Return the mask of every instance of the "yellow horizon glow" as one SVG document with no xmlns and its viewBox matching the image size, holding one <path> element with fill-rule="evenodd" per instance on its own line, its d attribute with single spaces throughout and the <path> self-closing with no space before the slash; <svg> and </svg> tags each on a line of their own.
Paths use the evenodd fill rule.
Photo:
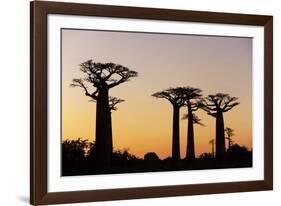
<svg viewBox="0 0 281 206">
<path fill-rule="evenodd" d="M 172 130 L 172 106 L 167 100 L 153 98 L 152 93 L 176 86 L 190 86 L 202 89 L 205 96 L 219 92 L 238 97 L 240 104 L 224 114 L 225 127 L 231 127 L 235 134 L 233 138 L 234 142 L 252 149 L 252 63 L 252 39 L 248 38 L 215 37 L 199 36 L 134 33 L 68 30 L 62 30 L 62 139 L 76 139 L 80 137 L 94 142 L 95 136 L 95 103 L 89 101 L 80 88 L 73 88 L 69 86 L 73 78 L 79 78 L 83 76 L 79 69 L 79 64 L 89 59 L 101 62 L 112 62 L 120 64 L 138 72 L 139 76 L 110 90 L 110 95 L 126 100 L 119 104 L 117 111 L 112 112 L 113 139 L 114 149 L 120 149 L 129 148 L 131 153 L 142 158 L 147 152 L 155 152 L 161 159 L 171 156 Z M 197 156 L 204 152 L 211 152 L 210 139 L 215 138 L 215 118 L 208 116 L 205 111 L 199 110 L 196 114 L 201 118 L 206 127 L 194 125 L 195 139 L 195 151 Z M 187 138 L 187 120 L 180 120 L 180 140 L 181 158 L 185 157 Z M 180 118 L 187 112 L 183 106 L 180 111 Z"/>
</svg>

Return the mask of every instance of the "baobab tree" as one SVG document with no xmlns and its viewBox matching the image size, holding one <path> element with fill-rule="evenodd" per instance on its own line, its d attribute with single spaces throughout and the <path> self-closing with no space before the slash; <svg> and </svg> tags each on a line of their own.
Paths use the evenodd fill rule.
<svg viewBox="0 0 281 206">
<path fill-rule="evenodd" d="M 218 93 L 214 95 L 210 95 L 201 101 L 200 106 L 202 109 L 206 111 L 208 115 L 210 115 L 216 118 L 216 159 L 218 160 L 222 160 L 225 156 L 225 141 L 224 122 L 223 113 L 227 112 L 240 103 L 238 102 L 237 101 L 238 97 L 230 97 L 228 94 Z"/>
<path fill-rule="evenodd" d="M 152 94 L 153 97 L 166 99 L 167 100 L 172 104 L 173 108 L 173 123 L 172 142 L 172 159 L 175 160 L 179 160 L 180 158 L 180 146 L 179 127 L 179 119 L 180 109 L 183 105 L 184 107 L 184 102 L 182 90 L 180 87 L 175 87 L 177 88 L 170 88 L 163 91 Z"/>
<path fill-rule="evenodd" d="M 199 106 L 199 100 L 202 96 L 201 91 L 202 93 L 202 90 L 198 88 L 195 88 L 187 86 L 188 87 L 182 87 L 182 91 L 184 98 L 185 104 L 187 107 L 187 114 L 186 116 L 188 120 L 187 133 L 187 141 L 186 158 L 191 160 L 195 158 L 195 154 L 194 137 L 194 123 L 200 124 L 200 119 L 195 115 L 192 113 L 198 110 Z"/>
<path fill-rule="evenodd" d="M 119 85 L 128 81 L 132 78 L 137 76 L 137 72 L 130 69 L 124 66 L 118 64 L 110 63 L 105 63 L 93 62 L 93 60 L 89 60 L 80 64 L 80 71 L 84 74 L 83 78 L 76 78 L 72 80 L 71 87 L 79 87 L 83 89 L 85 96 L 86 96 L 96 101 L 96 127 L 95 156 L 98 163 L 101 169 L 109 169 L 112 150 L 112 146 L 110 142 L 111 127 L 110 126 L 110 115 L 109 94 L 109 90 Z M 90 89 L 88 88 L 90 85 Z"/>
<path fill-rule="evenodd" d="M 214 148 L 215 140 L 213 139 L 212 138 L 209 142 L 210 145 L 211 143 L 212 151 L 212 156 L 214 159 L 215 155 Z"/>
<path fill-rule="evenodd" d="M 188 133 L 187 138 L 187 144 L 186 155 L 186 159 L 193 159 L 195 158 L 195 154 L 194 139 L 194 130 L 192 133 L 192 137 L 189 137 L 189 127 L 187 133 Z M 192 121 L 192 131 L 193 129 L 193 125 L 196 124 L 201 126 L 205 126 L 201 121 L 201 120 L 198 116 L 193 113 L 192 114 L 192 118 L 189 118 L 189 114 L 185 114 L 182 119 L 184 120 L 187 119 L 188 121 Z M 189 126 L 189 123 L 188 124 Z"/>
<path fill-rule="evenodd" d="M 110 114 L 109 119 L 109 139 L 112 150 L 111 148 L 111 154 L 113 150 L 113 145 L 112 128 L 112 119 L 111 115 L 112 111 L 116 111 L 117 109 L 116 105 L 120 103 L 125 101 L 125 100 L 114 97 L 111 97 L 110 95 L 109 100 L 109 116 Z M 96 102 L 96 100 L 92 100 L 94 99 L 90 100 L 92 102 Z"/>
<path fill-rule="evenodd" d="M 228 127 L 226 127 L 225 130 L 226 137 L 224 138 L 228 140 L 228 151 L 232 145 L 233 142 L 232 137 L 233 135 L 234 137 L 234 130 Z"/>
</svg>

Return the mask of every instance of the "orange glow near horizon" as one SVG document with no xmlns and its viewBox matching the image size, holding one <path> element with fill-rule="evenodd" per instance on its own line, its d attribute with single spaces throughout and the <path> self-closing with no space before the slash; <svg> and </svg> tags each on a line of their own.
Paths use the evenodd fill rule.
<svg viewBox="0 0 281 206">
<path fill-rule="evenodd" d="M 190 86 L 202 89 L 205 96 L 219 92 L 226 93 L 239 98 L 240 105 L 235 107 L 224 115 L 225 126 L 234 129 L 233 141 L 250 149 L 252 148 L 252 45 L 252 39 L 248 38 L 218 37 L 182 35 L 149 34 L 145 33 L 111 32 L 72 30 L 62 30 L 62 139 L 76 139 L 80 137 L 94 142 L 95 136 L 95 103 L 89 101 L 80 88 L 73 88 L 69 86 L 73 78 L 80 78 L 83 74 L 79 70 L 79 63 L 91 59 L 98 62 L 112 62 L 120 64 L 138 72 L 139 76 L 110 90 L 110 96 L 121 98 L 126 101 L 117 105 L 118 110 L 112 112 L 113 139 L 114 149 L 121 149 L 128 148 L 129 152 L 139 157 L 143 157 L 148 152 L 155 152 L 161 159 L 171 156 L 172 130 L 172 106 L 167 100 L 153 98 L 151 94 L 170 87 L 183 86 Z M 210 140 L 215 137 L 215 118 L 208 116 L 205 111 L 200 110 L 195 113 L 206 126 L 194 125 L 195 139 L 195 151 L 197 156 L 205 152 L 211 152 Z M 185 157 L 187 141 L 187 120 L 180 120 L 180 140 L 181 158 Z M 180 118 L 186 113 L 186 108 L 182 107 L 180 111 Z"/>
</svg>

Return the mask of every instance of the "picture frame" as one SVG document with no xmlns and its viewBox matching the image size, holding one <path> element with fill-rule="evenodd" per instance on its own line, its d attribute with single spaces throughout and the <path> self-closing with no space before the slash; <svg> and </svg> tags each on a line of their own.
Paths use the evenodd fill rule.
<svg viewBox="0 0 281 206">
<path fill-rule="evenodd" d="M 82 4 L 35 1 L 30 3 L 30 46 L 31 50 L 30 61 L 30 161 L 30 203 L 34 205 L 71 203 L 130 199 L 163 197 L 193 195 L 223 193 L 269 190 L 273 190 L 273 17 L 260 15 L 239 14 L 193 11 L 129 7 Z M 49 192 L 48 187 L 48 113 L 48 39 L 48 15 L 63 15 L 97 17 L 122 18 L 133 20 L 137 19 L 176 22 L 187 22 L 211 24 L 252 26 L 262 27 L 264 31 L 263 47 L 264 55 L 264 63 L 263 67 L 264 81 L 263 124 L 264 122 L 263 147 L 263 170 L 264 178 L 261 180 L 255 180 L 231 182 L 222 182 L 191 184 L 152 186 L 147 186 L 124 188 L 96 189 L 90 190 L 71 191 Z"/>
</svg>

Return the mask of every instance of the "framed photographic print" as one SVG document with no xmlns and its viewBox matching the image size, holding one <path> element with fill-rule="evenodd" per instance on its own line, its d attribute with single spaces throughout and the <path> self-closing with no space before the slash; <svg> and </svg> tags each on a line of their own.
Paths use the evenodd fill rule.
<svg viewBox="0 0 281 206">
<path fill-rule="evenodd" d="M 31 172 L 31 204 L 35 205 L 144 198 L 266 190 L 272 190 L 273 184 L 273 17 L 269 16 L 191 11 L 113 6 L 35 1 L 31 3 Z"/>
</svg>

